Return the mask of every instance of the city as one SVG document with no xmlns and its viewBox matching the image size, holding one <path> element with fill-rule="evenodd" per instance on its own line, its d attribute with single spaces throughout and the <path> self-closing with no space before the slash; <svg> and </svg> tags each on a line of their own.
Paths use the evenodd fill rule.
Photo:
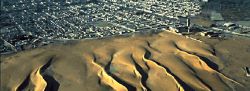
<svg viewBox="0 0 250 91">
<path fill-rule="evenodd" d="M 249 91 L 250 85 L 250 0 L 0 0 L 0 91 Z"/>
<path fill-rule="evenodd" d="M 0 16 L 2 24 L 0 28 L 2 41 L 6 44 L 5 49 L 0 51 L 3 52 L 7 50 L 7 49 L 22 50 L 23 46 L 32 45 L 32 47 L 45 44 L 54 40 L 67 40 L 72 39 L 95 38 L 104 37 L 116 35 L 121 35 L 136 32 L 158 31 L 165 30 L 169 27 L 182 27 L 186 25 L 186 22 L 181 21 L 178 17 L 185 17 L 194 16 L 200 13 L 200 9 L 201 9 L 199 1 L 194 1 L 190 2 L 186 0 L 172 0 L 160 1 L 156 0 L 144 1 L 135 1 L 125 0 L 121 1 L 115 0 L 98 0 L 84 1 L 76 0 L 71 1 L 35 0 L 19 0 L 21 1 L 7 3 L 7 0 L 2 7 L 2 12 L 5 12 Z M 37 41 L 41 43 L 37 45 Z M 10 48 L 6 48 L 7 45 Z"/>
</svg>

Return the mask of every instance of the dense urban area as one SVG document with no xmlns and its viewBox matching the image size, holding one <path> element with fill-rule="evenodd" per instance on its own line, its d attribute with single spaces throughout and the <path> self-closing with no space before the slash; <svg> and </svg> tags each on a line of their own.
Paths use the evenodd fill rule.
<svg viewBox="0 0 250 91">
<path fill-rule="evenodd" d="M 66 40 L 70 40 L 92 38 L 108 37 L 116 35 L 121 35 L 130 34 L 134 32 L 153 32 L 162 31 L 170 28 L 174 28 L 180 32 L 196 32 L 193 30 L 201 30 L 198 32 L 206 31 L 207 35 L 211 29 L 213 31 L 220 31 L 215 33 L 221 34 L 221 32 L 229 34 L 235 34 L 249 37 L 249 26 L 245 26 L 225 21 L 220 12 L 205 10 L 201 8 L 209 1 L 206 0 L 13 0 L 9 1 L 5 0 L 1 0 L 0 31 L 1 35 L 0 36 L 1 40 L 0 53 L 5 53 L 18 51 L 27 49 L 34 48 L 56 42 L 62 42 Z M 219 23 L 212 23 L 209 25 L 214 27 L 204 27 L 203 25 L 192 23 L 192 18 L 198 15 L 203 17 L 207 15 L 203 10 L 212 14 L 207 16 L 212 17 L 211 20 Z M 231 31 L 223 31 L 225 30 L 233 30 Z"/>
</svg>

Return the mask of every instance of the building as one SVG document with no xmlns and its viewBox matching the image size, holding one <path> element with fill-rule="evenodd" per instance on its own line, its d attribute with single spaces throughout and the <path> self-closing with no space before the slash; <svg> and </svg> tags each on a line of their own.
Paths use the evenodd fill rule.
<svg viewBox="0 0 250 91">
<path fill-rule="evenodd" d="M 202 0 L 202 2 L 208 2 L 210 0 Z"/>
<path fill-rule="evenodd" d="M 224 19 L 222 15 L 220 15 L 222 14 L 215 11 L 212 11 L 210 15 L 210 20 L 215 21 L 224 21 Z"/>
</svg>

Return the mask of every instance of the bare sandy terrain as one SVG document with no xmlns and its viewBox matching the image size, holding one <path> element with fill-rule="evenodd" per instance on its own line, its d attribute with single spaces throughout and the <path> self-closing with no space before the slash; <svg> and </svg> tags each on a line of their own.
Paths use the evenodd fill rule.
<svg viewBox="0 0 250 91">
<path fill-rule="evenodd" d="M 124 36 L 100 39 L 92 39 L 76 41 L 71 41 L 64 44 L 51 45 L 31 50 L 24 51 L 10 55 L 1 55 L 1 91 L 111 91 L 191 91 L 223 91 L 246 90 L 249 83 L 249 78 L 245 77 L 244 70 L 239 71 L 240 67 L 249 66 L 249 51 L 237 53 L 232 53 L 236 51 L 243 51 L 244 47 L 235 47 L 232 42 L 228 41 L 210 40 L 206 39 L 204 43 L 169 32 L 162 32 L 157 34 Z M 245 61 L 235 62 L 233 58 L 241 60 L 246 59 Z M 234 54 L 241 55 L 241 53 L 245 53 L 242 57 L 238 56 L 234 57 Z M 245 43 L 247 45 L 241 45 L 249 47 L 250 43 Z M 223 48 L 225 44 L 227 47 Z M 244 41 L 248 42 L 249 40 Z"/>
<path fill-rule="evenodd" d="M 226 39 L 220 39 L 203 37 L 191 36 L 194 37 L 200 40 L 209 45 L 214 49 L 215 49 L 215 56 L 219 57 L 223 63 L 224 64 L 224 68 L 220 70 L 220 72 L 237 81 L 238 82 L 242 83 L 244 86 L 244 88 L 237 88 L 237 91 L 248 91 L 250 88 L 250 77 L 247 77 L 246 74 L 246 70 L 243 68 L 248 67 L 250 67 L 250 38 L 239 37 L 235 37 Z"/>
</svg>

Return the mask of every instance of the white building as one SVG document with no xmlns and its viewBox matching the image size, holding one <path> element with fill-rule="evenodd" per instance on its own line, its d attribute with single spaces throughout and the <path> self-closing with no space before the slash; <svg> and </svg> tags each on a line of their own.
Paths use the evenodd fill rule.
<svg viewBox="0 0 250 91">
<path fill-rule="evenodd" d="M 201 0 L 204 2 L 208 2 L 210 0 Z"/>
</svg>

